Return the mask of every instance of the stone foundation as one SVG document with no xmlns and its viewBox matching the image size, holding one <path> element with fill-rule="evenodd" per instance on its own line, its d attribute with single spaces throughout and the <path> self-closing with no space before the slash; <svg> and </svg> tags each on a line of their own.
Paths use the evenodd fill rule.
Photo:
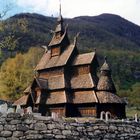
<svg viewBox="0 0 140 140">
<path fill-rule="evenodd" d="M 65 119 L 53 120 L 52 118 L 32 115 L 27 115 L 27 114 L 22 116 L 19 114 L 15 113 L 11 113 L 9 114 L 4 116 L 4 115 L 0 117 L 0 140 L 48 140 L 52 139 L 52 140 L 56 139 L 79 140 L 128 140 L 140 140 L 140 122 L 136 122 L 132 121 L 131 122 L 113 121 L 109 121 L 107 122 L 98 120 L 90 119 L 86 120 L 82 119 L 80 120 L 76 119 L 76 120 L 70 118 L 70 119 L 63 120 Z"/>
</svg>

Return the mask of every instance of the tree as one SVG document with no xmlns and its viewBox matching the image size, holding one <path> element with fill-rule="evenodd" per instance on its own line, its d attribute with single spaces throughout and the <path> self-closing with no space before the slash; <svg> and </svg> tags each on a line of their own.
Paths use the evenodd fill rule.
<svg viewBox="0 0 140 140">
<path fill-rule="evenodd" d="M 18 44 L 18 40 L 17 38 L 16 40 L 14 35 L 11 35 L 7 36 L 2 40 L 0 44 L 1 46 L 0 47 L 1 49 L 6 48 L 10 53 L 11 58 L 12 57 L 12 53 L 16 48 Z"/>
<path fill-rule="evenodd" d="M 0 20 L 2 20 L 11 9 L 12 7 L 10 3 L 8 5 L 7 3 L 4 7 L 3 5 L 4 8 L 0 11 Z"/>
<path fill-rule="evenodd" d="M 14 58 L 10 58 L 8 59 L 2 64 L 0 74 L 0 98 L 4 99 L 8 99 L 13 100 L 18 98 L 23 92 L 26 87 L 30 84 L 31 84 L 34 74 L 34 69 L 41 56 L 44 51 L 45 50 L 43 50 L 39 48 L 30 48 L 30 50 L 25 54 L 20 54 L 22 53 L 17 54 Z"/>
<path fill-rule="evenodd" d="M 4 24 L 3 19 L 6 15 L 7 13 L 10 9 L 9 5 L 7 5 L 4 7 L 5 8 L 1 10 L 0 13 L 0 31 L 3 31 L 4 29 Z M 2 50 L 2 48 L 5 48 L 5 42 L 2 40 L 0 40 L 0 53 Z"/>
<path fill-rule="evenodd" d="M 3 31 L 3 35 L 0 37 L 2 38 L 0 42 L 0 50 L 2 53 L 2 50 L 6 50 L 6 51 L 10 52 L 10 57 L 13 57 L 13 52 L 15 52 L 20 49 L 17 48 L 19 48 L 19 44 L 20 40 L 25 36 L 20 36 L 21 32 L 22 34 L 26 34 L 28 31 L 28 21 L 24 18 L 21 19 L 18 19 L 17 22 L 11 23 L 11 22 L 7 20 L 7 21 L 2 23 L 2 28 L 1 28 Z"/>
</svg>

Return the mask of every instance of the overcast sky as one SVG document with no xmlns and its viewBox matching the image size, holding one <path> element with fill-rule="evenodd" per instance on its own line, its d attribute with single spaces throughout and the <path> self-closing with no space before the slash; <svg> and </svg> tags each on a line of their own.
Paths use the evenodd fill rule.
<svg viewBox="0 0 140 140">
<path fill-rule="evenodd" d="M 61 0 L 62 6 L 62 13 L 63 17 L 68 17 L 70 18 L 78 16 L 85 15 L 93 16 L 98 15 L 104 13 L 110 13 L 119 15 L 139 25 L 140 25 L 140 0 Z M 59 11 L 59 0 L 0 0 L 0 7 L 1 9 L 4 7 L 5 3 L 13 3 L 14 7 L 11 11 L 10 13 L 11 15 L 22 12 L 26 12 L 37 13 L 49 16 L 54 15 L 52 16 L 57 16 Z"/>
</svg>

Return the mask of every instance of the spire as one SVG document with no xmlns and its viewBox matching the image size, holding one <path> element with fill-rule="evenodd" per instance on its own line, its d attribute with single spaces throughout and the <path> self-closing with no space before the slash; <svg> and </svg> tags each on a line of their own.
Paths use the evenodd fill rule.
<svg viewBox="0 0 140 140">
<path fill-rule="evenodd" d="M 102 66 L 100 70 L 103 71 L 111 71 L 110 67 L 107 61 L 107 57 L 105 56 L 104 60 L 104 64 Z"/>
<path fill-rule="evenodd" d="M 56 55 L 53 55 L 53 53 L 52 52 L 56 52 L 55 51 L 51 51 L 51 52 L 52 55 L 52 56 L 53 56 L 60 55 L 64 48 L 66 47 L 63 47 L 69 45 L 70 42 L 69 41 L 67 34 L 67 28 L 68 27 L 64 28 L 63 23 L 63 19 L 61 13 L 61 3 L 60 1 L 59 15 L 57 21 L 56 27 L 54 33 L 53 31 L 53 36 L 48 46 L 48 50 L 52 50 L 53 47 L 58 48 L 57 51 L 57 53 L 54 53 Z"/>
<path fill-rule="evenodd" d="M 111 69 L 107 61 L 107 57 L 105 57 L 105 60 L 103 61 L 105 61 L 100 70 L 100 76 L 99 81 L 97 86 L 97 90 L 100 91 L 105 91 L 113 93 L 116 93 L 116 89 L 113 81 L 111 75 Z"/>
<path fill-rule="evenodd" d="M 62 35 L 64 32 L 63 23 L 63 19 L 61 13 L 61 0 L 60 0 L 59 11 L 59 15 L 57 20 L 57 24 L 56 28 L 55 33 L 60 33 Z"/>
<path fill-rule="evenodd" d="M 61 0 L 59 0 L 59 5 L 60 3 L 59 7 L 59 11 L 61 17 Z"/>
<path fill-rule="evenodd" d="M 59 15 L 57 21 L 59 22 L 63 22 L 63 20 L 61 12 L 61 0 L 59 0 Z"/>
</svg>

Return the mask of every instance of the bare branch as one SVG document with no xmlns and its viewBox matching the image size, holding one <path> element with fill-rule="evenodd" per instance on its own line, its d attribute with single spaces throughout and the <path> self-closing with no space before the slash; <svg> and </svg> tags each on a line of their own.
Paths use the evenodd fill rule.
<svg viewBox="0 0 140 140">
<path fill-rule="evenodd" d="M 13 7 L 11 3 L 7 4 L 3 7 L 5 8 L 0 12 L 0 19 L 4 18 L 6 15 L 12 8 Z"/>
</svg>

